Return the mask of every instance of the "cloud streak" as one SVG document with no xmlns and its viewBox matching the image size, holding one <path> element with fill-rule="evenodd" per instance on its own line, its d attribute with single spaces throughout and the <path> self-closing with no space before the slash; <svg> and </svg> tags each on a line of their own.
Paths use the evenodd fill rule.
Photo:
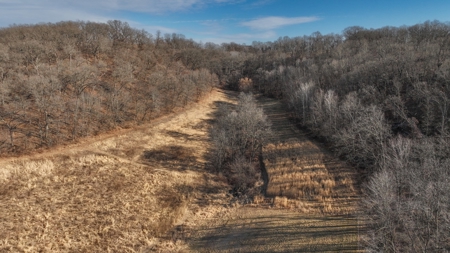
<svg viewBox="0 0 450 253">
<path fill-rule="evenodd" d="M 206 7 L 210 5 L 225 4 L 234 4 L 239 0 L 143 0 L 67 0 L 63 1 L 41 0 L 0 0 L 0 26 L 6 26 L 14 23 L 18 24 L 22 24 L 46 22 L 56 22 L 64 20 L 81 20 L 99 22 L 104 22 L 111 19 L 119 13 L 126 11 L 154 14 L 160 14 L 173 12 L 186 11 L 193 9 Z"/>
<path fill-rule="evenodd" d="M 14 23 L 19 24 L 32 24 L 44 22 L 56 22 L 68 20 L 79 20 L 99 22 L 105 22 L 113 18 L 107 14 L 91 12 L 87 12 L 81 9 L 75 8 L 66 8 L 59 6 L 56 4 L 40 5 L 32 3 L 22 5 L 10 4 L 7 1 L 1 9 L 0 7 L 0 26 L 6 26 Z"/>
<path fill-rule="evenodd" d="M 271 30 L 279 28 L 284 26 L 293 25 L 312 22 L 319 20 L 319 18 L 314 16 L 310 17 L 293 17 L 291 18 L 285 17 L 269 16 L 271 17 L 266 17 L 252 20 L 250 21 L 242 22 L 241 25 L 252 29 L 259 30 Z"/>
<path fill-rule="evenodd" d="M 93 0 L 67 0 L 63 1 L 41 0 L 0 0 L 0 20 L 3 24 L 8 23 L 53 22 L 63 20 L 69 20 L 88 19 L 94 21 L 104 21 L 106 16 L 114 16 L 114 13 L 126 11 L 155 14 L 160 14 L 187 11 L 193 9 L 204 8 L 213 5 L 235 4 L 247 0 Z"/>
<path fill-rule="evenodd" d="M 233 4 L 239 2 L 238 0 L 98 0 L 94 1 L 90 0 L 69 0 L 73 5 L 78 6 L 85 8 L 100 8 L 105 10 L 116 11 L 121 11 L 125 10 L 129 11 L 147 13 L 157 14 L 161 14 L 165 13 L 172 12 L 184 11 L 197 8 L 201 8 L 205 7 L 209 5 L 218 4 Z M 30 1 L 32 0 L 25 0 Z"/>
</svg>

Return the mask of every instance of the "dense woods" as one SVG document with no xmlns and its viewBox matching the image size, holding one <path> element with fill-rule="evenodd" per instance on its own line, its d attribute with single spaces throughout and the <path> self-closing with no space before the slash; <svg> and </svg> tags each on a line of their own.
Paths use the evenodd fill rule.
<svg viewBox="0 0 450 253">
<path fill-rule="evenodd" d="M 228 43 L 217 45 L 212 43 L 200 44 L 176 34 L 154 35 L 131 28 L 121 21 L 111 21 L 106 24 L 86 22 L 67 22 L 26 26 L 14 26 L 0 30 L 0 153 L 21 152 L 41 147 L 47 147 L 111 129 L 141 123 L 197 100 L 214 85 L 221 84 L 231 89 L 260 92 L 265 95 L 283 100 L 300 126 L 324 142 L 342 158 L 366 171 L 364 211 L 370 223 L 366 246 L 370 252 L 442 252 L 450 249 L 450 24 L 437 21 L 430 21 L 412 26 L 367 29 L 360 27 L 349 27 L 340 34 L 322 35 L 319 31 L 309 36 L 291 38 L 283 37 L 273 42 L 255 42 L 250 46 Z M 248 95 L 242 94 L 236 111 L 223 113 L 214 131 L 217 167 L 227 166 L 236 180 L 254 172 L 253 160 L 264 139 L 268 126 L 260 109 L 256 108 Z M 254 181 L 235 182 L 243 190 Z M 245 132 L 259 134 L 256 136 L 244 136 L 237 134 Z M 246 125 L 245 119 L 253 119 L 256 125 Z"/>
<path fill-rule="evenodd" d="M 153 36 L 144 31 L 131 28 L 127 23 L 115 20 L 105 24 L 88 22 L 63 22 L 55 24 L 23 25 L 0 29 L 0 150 L 1 154 L 26 152 L 38 148 L 43 148 L 89 136 L 120 127 L 125 127 L 146 122 L 160 115 L 165 114 L 198 99 L 218 83 L 217 77 L 206 69 L 194 66 L 185 67 L 178 59 L 183 52 L 198 49 L 200 45 L 179 35 Z"/>
</svg>

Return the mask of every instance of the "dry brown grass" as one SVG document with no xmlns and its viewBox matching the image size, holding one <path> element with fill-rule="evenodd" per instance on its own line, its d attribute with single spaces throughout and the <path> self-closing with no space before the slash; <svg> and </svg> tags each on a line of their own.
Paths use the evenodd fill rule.
<svg viewBox="0 0 450 253">
<path fill-rule="evenodd" d="M 324 213 L 345 214 L 350 213 L 355 211 L 355 203 L 352 203 L 355 197 L 358 193 L 355 190 L 356 186 L 355 176 L 348 171 L 348 166 L 341 162 L 334 160 L 334 164 L 326 161 L 332 157 L 327 157 L 319 148 L 309 141 L 303 141 L 294 138 L 282 143 L 266 145 L 263 149 L 264 162 L 269 178 L 269 183 L 266 190 L 266 195 L 277 198 L 281 196 L 289 198 L 293 203 L 290 205 L 280 205 L 284 207 L 293 206 L 300 206 L 302 210 L 311 213 Z"/>
<path fill-rule="evenodd" d="M 315 167 L 303 163 L 300 158 L 304 156 L 296 156 L 297 162 L 278 155 L 273 163 L 265 161 L 268 169 L 274 168 L 280 180 L 304 177 L 310 183 L 294 184 L 298 192 L 301 188 L 304 199 L 278 195 L 274 201 L 260 195 L 254 197 L 255 209 L 249 209 L 231 201 L 230 189 L 224 176 L 212 174 L 207 171 L 208 127 L 214 115 L 213 101 L 228 101 L 223 94 L 216 91 L 209 99 L 185 112 L 169 117 L 155 125 L 144 126 L 117 136 L 96 140 L 86 144 L 59 150 L 27 158 L 0 160 L 0 252 L 201 252 L 212 248 L 222 252 L 288 251 L 294 249 L 301 251 L 316 250 L 357 249 L 355 231 L 357 225 L 352 218 L 330 218 L 326 216 L 306 216 L 297 212 L 334 212 L 338 198 L 334 194 L 339 194 L 340 188 L 349 189 L 354 180 L 341 169 L 332 170 L 333 161 L 327 161 L 327 156 L 313 155 Z M 285 143 L 266 147 L 264 151 L 283 154 L 292 151 L 293 144 Z M 325 191 L 316 196 L 304 193 L 308 192 Z M 301 171 L 296 168 L 299 163 L 303 166 Z M 274 203 L 281 208 L 271 208 Z M 321 160 L 326 167 L 319 166 Z"/>
<path fill-rule="evenodd" d="M 2 168 L 2 172 L 9 171 L 9 177 L 2 180 L 0 211 L 0 218 L 2 229 L 0 236 L 0 249 L 9 251 L 48 252 L 84 251 L 89 252 L 109 251 L 120 252 L 135 252 L 151 244 L 152 239 L 163 234 L 169 230 L 176 219 L 182 214 L 189 199 L 186 192 L 181 191 L 182 187 L 175 182 L 186 182 L 186 176 L 172 172 L 154 171 L 144 166 L 134 166 L 106 156 L 94 154 L 83 154 L 73 157 L 55 157 L 51 160 L 16 162 Z"/>
<path fill-rule="evenodd" d="M 215 212 L 213 208 L 205 208 L 216 200 L 229 201 L 222 191 L 228 190 L 219 177 L 205 172 L 205 154 L 208 148 L 208 121 L 212 113 L 214 101 L 224 97 L 215 90 L 208 99 L 184 112 L 177 114 L 157 124 L 139 128 L 121 135 L 102 139 L 71 149 L 64 149 L 28 158 L 6 159 L 0 162 L 0 252 L 145 252 L 151 250 L 163 252 L 176 252 L 182 250 L 184 246 L 176 243 L 170 235 L 173 228 L 179 224 L 183 224 L 191 217 L 203 217 Z M 213 193 L 207 194 L 210 189 L 215 189 Z"/>
<path fill-rule="evenodd" d="M 355 169 L 335 159 L 312 142 L 305 136 L 289 121 L 286 111 L 281 107 L 281 103 L 272 99 L 260 98 L 260 102 L 272 124 L 274 132 L 269 144 L 263 148 L 263 161 L 268 175 L 267 196 L 259 195 L 254 195 L 252 203 L 241 207 L 237 207 L 231 212 L 220 213 L 202 222 L 198 222 L 189 242 L 191 246 L 190 252 L 362 252 L 359 242 L 360 225 L 355 210 L 358 196 Z"/>
<path fill-rule="evenodd" d="M 274 134 L 269 144 L 263 147 L 262 154 L 263 160 L 268 176 L 268 183 L 266 189 L 266 196 L 274 198 L 274 205 L 279 207 L 296 208 L 302 212 L 315 214 L 319 213 L 334 214 L 351 214 L 356 211 L 359 192 L 356 169 L 335 158 L 301 133 L 288 119 L 288 115 L 279 102 L 266 98 L 261 98 L 259 101 L 271 121 Z M 281 204 L 279 202 L 280 196 L 289 199 Z"/>
<path fill-rule="evenodd" d="M 276 208 L 242 207 L 233 212 L 232 215 L 225 215 L 216 219 L 212 217 L 206 225 L 196 231 L 195 239 L 192 243 L 192 249 L 188 252 L 246 252 L 250 253 L 261 252 L 364 252 L 359 246 L 359 239 L 358 220 L 353 217 L 341 217 L 303 214 L 296 211 Z"/>
</svg>

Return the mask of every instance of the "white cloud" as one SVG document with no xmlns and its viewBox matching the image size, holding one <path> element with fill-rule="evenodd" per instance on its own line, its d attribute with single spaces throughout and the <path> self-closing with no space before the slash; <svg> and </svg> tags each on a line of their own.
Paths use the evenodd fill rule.
<svg viewBox="0 0 450 253">
<path fill-rule="evenodd" d="M 78 9 L 60 8 L 53 6 L 38 6 L 29 4 L 31 5 L 16 7 L 14 6 L 10 7 L 0 8 L 0 26 L 7 26 L 13 24 L 32 24 L 44 22 L 55 22 L 71 20 L 75 21 L 78 20 L 98 22 L 105 22 L 113 18 L 106 15 L 99 14 L 88 12 Z"/>
<path fill-rule="evenodd" d="M 122 11 L 139 12 L 153 14 L 161 14 L 171 12 L 187 11 L 192 9 L 208 7 L 208 5 L 233 4 L 248 0 L 64 0 L 60 1 L 48 0 L 0 0 L 0 26 L 7 26 L 14 23 L 19 24 L 23 24 L 45 22 L 56 22 L 64 20 L 80 20 L 87 21 L 102 22 L 113 19 L 116 15 Z"/>
<path fill-rule="evenodd" d="M 273 0 L 257 0 L 252 2 L 247 5 L 248 8 L 256 8 L 264 6 L 272 3 L 273 2 L 275 1 Z"/>
<path fill-rule="evenodd" d="M 70 2 L 68 3 L 54 2 L 47 0 L 36 1 L 28 0 L 8 1 L 0 0 L 0 5 L 2 6 L 0 9 L 0 26 L 6 26 L 14 23 L 17 24 L 32 24 L 44 22 L 55 22 L 71 20 L 75 21 L 78 20 L 98 22 L 104 22 L 111 19 L 111 17 L 101 12 L 89 11 L 74 7 Z"/>
<path fill-rule="evenodd" d="M 270 17 L 260 18 L 245 22 L 242 22 L 241 25 L 248 27 L 252 29 L 263 30 L 270 30 L 279 28 L 283 26 L 299 24 L 317 21 L 320 18 L 314 16 L 310 17 L 291 17 L 293 18 L 281 17 L 272 16 Z"/>
<path fill-rule="evenodd" d="M 83 7 L 96 8 L 100 8 L 106 10 L 120 11 L 124 10 L 136 12 L 140 12 L 157 14 L 169 12 L 185 11 L 193 8 L 197 8 L 206 6 L 212 4 L 229 4 L 236 3 L 238 0 L 93 0 L 69 0 L 72 4 Z"/>
</svg>

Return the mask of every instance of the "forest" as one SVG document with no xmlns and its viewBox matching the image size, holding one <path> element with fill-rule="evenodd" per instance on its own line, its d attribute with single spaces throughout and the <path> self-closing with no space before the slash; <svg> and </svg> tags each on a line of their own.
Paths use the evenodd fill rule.
<svg viewBox="0 0 450 253">
<path fill-rule="evenodd" d="M 198 43 L 179 34 L 152 34 L 132 28 L 125 22 L 114 20 L 105 24 L 89 22 L 63 22 L 54 24 L 18 25 L 0 29 L 0 151 L 2 155 L 15 155 L 74 141 L 79 138 L 150 121 L 155 118 L 181 108 L 199 99 L 215 87 L 259 93 L 283 101 L 290 111 L 294 121 L 311 136 L 323 142 L 341 158 L 360 169 L 364 176 L 364 200 L 361 208 L 368 223 L 368 230 L 365 241 L 368 252 L 444 252 L 450 249 L 450 24 L 437 21 L 428 21 L 417 25 L 371 29 L 356 26 L 347 28 L 340 34 L 323 35 L 319 32 L 300 37 L 282 37 L 272 42 L 254 42 L 250 45 Z M 258 108 L 254 108 L 249 97 L 241 95 L 241 102 L 237 112 L 220 119 L 224 126 L 240 124 L 249 110 L 261 128 L 257 136 L 244 137 L 233 135 L 235 130 L 227 128 L 217 130 L 218 149 L 233 142 L 235 153 L 220 152 L 216 162 L 219 167 L 228 159 L 240 164 L 246 152 L 255 153 L 260 147 L 267 129 L 264 117 Z M 246 104 L 251 107 L 248 111 L 242 109 Z"/>
<path fill-rule="evenodd" d="M 131 28 L 127 23 L 115 20 L 104 24 L 88 22 L 66 22 L 51 24 L 13 26 L 0 30 L 0 122 L 2 129 L 0 140 L 0 153 L 5 154 L 25 153 L 35 149 L 51 147 L 60 144 L 74 141 L 81 137 L 91 136 L 106 131 L 141 123 L 170 112 L 200 98 L 204 93 L 209 92 L 218 78 L 207 69 L 186 67 L 178 61 L 180 51 L 200 47 L 195 43 L 177 35 L 162 37 L 158 35 L 154 38 L 144 31 Z"/>
</svg>

